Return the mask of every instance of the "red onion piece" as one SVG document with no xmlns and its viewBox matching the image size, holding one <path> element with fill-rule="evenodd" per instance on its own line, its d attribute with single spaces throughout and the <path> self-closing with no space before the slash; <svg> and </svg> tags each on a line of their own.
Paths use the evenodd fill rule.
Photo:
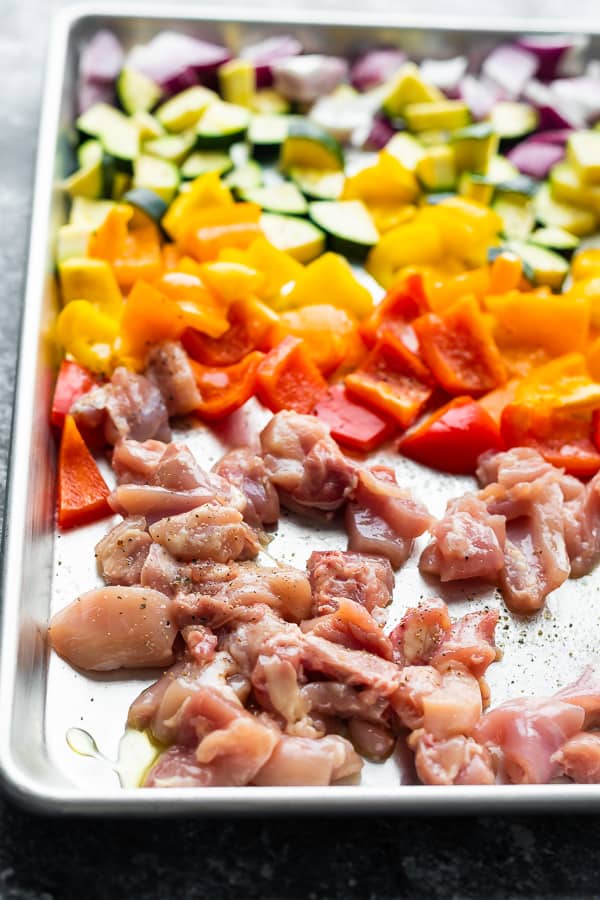
<svg viewBox="0 0 600 900">
<path fill-rule="evenodd" d="M 478 79 L 470 75 L 466 75 L 460 82 L 458 90 L 459 97 L 466 103 L 469 108 L 474 119 L 478 120 L 486 118 L 492 110 L 496 102 L 501 98 L 501 94 L 497 87 L 489 83 L 482 79 Z"/>
<path fill-rule="evenodd" d="M 83 48 L 80 55 L 79 76 L 82 83 L 101 85 L 112 85 L 117 77 L 123 65 L 124 54 L 121 44 L 117 38 L 111 31 L 104 29 L 97 32 Z"/>
<path fill-rule="evenodd" d="M 440 60 L 428 59 L 423 61 L 420 67 L 420 72 L 424 81 L 437 87 L 449 96 L 456 95 L 461 81 L 466 74 L 468 62 L 466 58 L 462 56 L 458 56 L 450 59 Z"/>
<path fill-rule="evenodd" d="M 80 81 L 77 91 L 77 102 L 79 116 L 97 103 L 104 103 L 113 104 L 115 100 L 115 92 L 113 84 L 96 84 L 84 81 Z"/>
<path fill-rule="evenodd" d="M 517 145 L 508 152 L 507 157 L 519 170 L 522 174 L 541 180 L 546 178 L 553 167 L 565 157 L 565 147 L 558 144 L 540 142 L 534 137 Z"/>
<path fill-rule="evenodd" d="M 540 130 L 573 128 L 582 127 L 585 123 L 585 118 L 572 107 L 567 107 L 552 90 L 551 87 L 536 80 L 531 80 L 523 91 L 523 98 L 537 109 L 539 116 L 538 126 Z"/>
<path fill-rule="evenodd" d="M 589 41 L 585 36 L 553 35 L 526 35 L 517 39 L 516 44 L 521 48 L 535 55 L 538 61 L 537 77 L 544 81 L 550 81 L 558 75 L 568 75 L 581 73 L 581 59 Z"/>
<path fill-rule="evenodd" d="M 284 96 L 291 100 L 306 103 L 311 103 L 319 97 L 329 93 L 347 78 L 348 72 L 348 66 L 344 58 L 314 54 L 294 57 L 275 63 L 273 68 L 275 88 Z"/>
<path fill-rule="evenodd" d="M 172 31 L 162 31 L 146 45 L 134 47 L 128 56 L 127 64 L 153 80 L 167 93 L 174 93 L 199 82 L 211 86 L 216 83 L 216 69 L 231 58 L 231 54 L 223 47 Z"/>
<path fill-rule="evenodd" d="M 257 43 L 243 48 L 239 56 L 253 63 L 255 70 L 257 87 L 267 87 L 271 85 L 273 80 L 273 66 L 275 62 L 290 58 L 301 54 L 303 49 L 301 43 L 291 35 L 283 35 L 269 38 Z"/>
<path fill-rule="evenodd" d="M 394 75 L 407 58 L 403 51 L 393 48 L 371 50 L 358 58 L 352 67 L 350 78 L 354 88 L 362 92 L 372 89 L 384 83 Z"/>
<path fill-rule="evenodd" d="M 514 45 L 499 45 L 485 59 L 482 66 L 482 74 L 498 86 L 501 91 L 510 99 L 515 99 L 519 97 L 526 85 L 535 74 L 538 67 L 538 60 L 536 56 L 528 51 Z"/>
<path fill-rule="evenodd" d="M 365 141 L 364 145 L 365 149 L 374 150 L 380 150 L 384 148 L 396 132 L 391 122 L 387 117 L 378 115 L 374 117 L 368 136 Z"/>
</svg>

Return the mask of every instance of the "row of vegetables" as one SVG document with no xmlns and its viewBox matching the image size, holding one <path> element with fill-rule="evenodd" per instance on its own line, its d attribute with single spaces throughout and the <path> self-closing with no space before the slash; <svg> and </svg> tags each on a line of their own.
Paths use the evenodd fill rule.
<svg viewBox="0 0 600 900">
<path fill-rule="evenodd" d="M 124 60 L 115 36 L 101 31 L 84 50 L 81 69 L 78 168 L 62 185 L 72 200 L 69 222 L 58 233 L 57 260 L 63 307 L 56 322 L 56 340 L 65 353 L 53 405 L 53 424 L 61 426 L 73 400 L 120 364 L 141 371 L 149 348 L 161 340 L 180 339 L 191 360 L 202 400 L 196 414 L 206 422 L 220 420 L 256 395 L 270 410 L 291 409 L 321 416 L 344 447 L 366 453 L 397 434 L 399 452 L 442 471 L 471 472 L 484 449 L 521 445 L 535 446 L 551 461 L 584 478 L 600 469 L 597 411 L 600 407 L 600 250 L 586 249 L 570 259 L 581 237 L 595 231 L 600 210 L 600 131 L 571 129 L 572 122 L 552 120 L 553 130 L 534 131 L 550 119 L 528 101 L 535 72 L 556 92 L 556 68 L 572 54 L 576 41 L 558 48 L 542 41 L 495 49 L 485 60 L 478 80 L 457 60 L 414 66 L 397 50 L 371 51 L 350 68 L 345 60 L 301 53 L 293 38 L 273 39 L 233 58 L 223 49 L 166 31 Z M 377 290 L 350 264 L 360 261 L 386 295 L 376 304 Z M 486 110 L 474 101 L 474 86 L 495 96 Z M 357 158 L 354 148 L 381 144 L 385 132 L 385 148 Z M 576 124 L 589 124 L 589 108 Z M 122 108 L 112 104 L 115 87 Z"/>
</svg>

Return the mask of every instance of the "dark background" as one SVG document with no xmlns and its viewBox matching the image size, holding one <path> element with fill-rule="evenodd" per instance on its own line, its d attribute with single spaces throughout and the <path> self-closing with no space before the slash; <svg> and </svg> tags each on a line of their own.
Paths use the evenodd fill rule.
<svg viewBox="0 0 600 900">
<path fill-rule="evenodd" d="M 0 794 L 0 900 L 92 900 L 106 898 L 187 898 L 284 900 L 334 898 L 372 900 L 402 897 L 600 897 L 600 816 L 422 818 L 388 817 L 293 817 L 273 819 L 157 820 L 64 819 L 34 816 L 18 809 Z M 43 66 L 51 13 L 64 4 L 61 0 L 0 0 L 0 485 L 4 491 L 19 314 L 22 299 Z M 477 10 L 471 0 L 394 0 L 393 9 L 406 12 L 570 16 L 600 28 L 600 0 L 485 0 Z M 322 3 L 305 0 L 306 7 L 351 6 L 352 1 Z M 391 5 L 383 0 L 369 0 L 370 10 L 385 9 Z M 276 0 L 263 0 L 261 6 L 277 6 Z M 146 0 L 145 9 L 159 4 Z"/>
</svg>

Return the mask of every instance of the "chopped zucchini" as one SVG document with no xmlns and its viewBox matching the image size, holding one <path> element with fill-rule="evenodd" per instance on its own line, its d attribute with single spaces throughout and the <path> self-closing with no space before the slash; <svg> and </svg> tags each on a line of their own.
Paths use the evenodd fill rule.
<svg viewBox="0 0 600 900">
<path fill-rule="evenodd" d="M 485 179 L 487 183 L 494 185 L 500 184 L 504 182 L 508 182 L 519 176 L 519 171 L 509 160 L 502 156 L 496 155 L 491 158 L 485 172 L 481 177 Z"/>
<path fill-rule="evenodd" d="M 208 172 L 216 172 L 221 175 L 229 172 L 233 167 L 233 162 L 228 153 L 219 151 L 198 151 L 193 153 L 186 159 L 181 168 L 181 174 L 183 178 L 192 179 Z"/>
<path fill-rule="evenodd" d="M 56 247 L 56 260 L 58 264 L 72 258 L 79 258 L 87 256 L 87 248 L 92 227 L 80 225 L 67 224 L 62 226 L 58 229 Z"/>
<path fill-rule="evenodd" d="M 121 71 L 117 80 L 117 95 L 120 103 L 125 112 L 131 115 L 137 112 L 147 112 L 155 106 L 163 95 L 159 86 L 146 76 L 136 70 L 125 66 Z"/>
<path fill-rule="evenodd" d="M 116 205 L 114 201 L 104 199 L 98 200 L 78 196 L 73 199 L 71 207 L 69 219 L 69 224 L 79 226 L 93 230 L 97 229 L 103 223 L 111 209 Z"/>
<path fill-rule="evenodd" d="M 253 154 L 260 158 L 279 153 L 282 145 L 288 135 L 289 117 L 275 114 L 252 115 L 248 129 L 247 138 Z"/>
<path fill-rule="evenodd" d="M 470 122 L 470 113 L 466 104 L 459 100 L 440 100 L 442 101 L 412 103 L 408 104 L 403 111 L 403 115 L 409 130 L 415 132 L 421 132 L 431 130 L 445 130 L 452 131 L 465 128 Z"/>
<path fill-rule="evenodd" d="M 385 113 L 392 118 L 403 114 L 407 105 L 417 103 L 430 103 L 444 101 L 444 95 L 435 87 L 426 83 L 420 75 L 418 67 L 410 62 L 403 65 L 391 80 L 388 91 L 381 104 Z"/>
<path fill-rule="evenodd" d="M 200 117 L 196 130 L 198 147 L 205 149 L 223 149 L 244 138 L 250 121 L 250 112 L 242 106 L 219 101 L 211 104 Z"/>
<path fill-rule="evenodd" d="M 385 151 L 393 156 L 407 169 L 412 172 L 415 172 L 417 164 L 424 155 L 425 151 L 422 145 L 417 139 L 410 135 L 405 133 L 399 132 L 392 137 L 385 147 Z"/>
<path fill-rule="evenodd" d="M 102 152 L 99 159 L 76 171 L 63 181 L 61 185 L 64 191 L 72 197 L 85 197 L 91 199 L 97 199 L 111 194 L 114 169 L 113 160 Z"/>
<path fill-rule="evenodd" d="M 506 101 L 496 103 L 488 117 L 494 130 L 501 139 L 511 140 L 524 137 L 536 129 L 539 117 L 537 112 L 530 104 Z"/>
<path fill-rule="evenodd" d="M 463 172 L 459 179 L 458 186 L 458 193 L 462 196 L 468 199 L 474 200 L 485 205 L 489 205 L 492 201 L 494 192 L 494 185 L 490 183 L 482 176 L 468 172 Z"/>
<path fill-rule="evenodd" d="M 298 261 L 304 263 L 309 262 L 323 252 L 325 248 L 325 234 L 312 223 L 297 217 L 267 213 L 263 213 L 260 219 L 260 226 L 266 237 L 276 248 L 285 251 Z"/>
<path fill-rule="evenodd" d="M 263 187 L 256 187 L 240 191 L 240 198 L 248 202 L 255 203 L 268 212 L 292 215 L 304 215 L 308 210 L 308 205 L 303 195 L 294 184 L 284 183 L 278 185 Z"/>
<path fill-rule="evenodd" d="M 529 242 L 562 253 L 570 253 L 576 249 L 580 243 L 580 239 L 573 234 L 560 228 L 554 227 L 545 227 L 536 230 L 529 236 Z"/>
<path fill-rule="evenodd" d="M 193 148 L 196 142 L 196 136 L 194 132 L 183 132 L 179 134 L 168 135 L 144 142 L 143 153 L 163 159 L 164 159 L 177 165 L 181 165 Z"/>
<path fill-rule="evenodd" d="M 134 122 L 122 112 L 106 103 L 97 103 L 77 119 L 77 127 L 83 133 L 99 139 L 107 153 L 115 158 L 118 164 L 124 166 L 126 170 L 131 171 L 132 164 L 139 152 L 140 137 L 138 128 Z"/>
<path fill-rule="evenodd" d="M 214 92 L 202 86 L 194 86 L 184 90 L 162 104 L 155 113 L 156 117 L 163 127 L 172 132 L 179 133 L 194 128 L 204 113 L 213 103 L 218 102 L 218 97 Z"/>
<path fill-rule="evenodd" d="M 593 211 L 553 199 L 550 187 L 545 183 L 538 192 L 535 199 L 535 210 L 538 221 L 546 227 L 559 228 L 578 236 L 588 235 L 595 231 L 597 224 L 597 217 Z"/>
<path fill-rule="evenodd" d="M 567 144 L 567 158 L 577 173 L 582 182 L 589 184 L 600 184 L 600 133 L 596 131 L 579 131 L 570 135 Z"/>
<path fill-rule="evenodd" d="M 459 130 L 449 136 L 454 148 L 457 169 L 460 173 L 465 171 L 482 174 L 487 172 L 491 160 L 497 152 L 499 140 L 498 136 L 489 123 L 482 122 Z"/>
<path fill-rule="evenodd" d="M 344 158 L 342 148 L 338 141 L 322 128 L 305 119 L 297 118 L 290 118 L 289 122 L 288 133 L 282 145 L 280 160 L 281 167 L 286 171 L 296 167 L 302 167 L 329 170 L 339 170 L 343 169 Z"/>
<path fill-rule="evenodd" d="M 276 114 L 283 115 L 289 113 L 290 109 L 289 101 L 276 91 L 268 88 L 257 90 L 252 99 L 251 106 L 252 111 L 258 114 Z"/>
<path fill-rule="evenodd" d="M 255 160 L 249 160 L 241 166 L 236 167 L 223 178 L 223 183 L 235 192 L 242 191 L 261 186 L 263 178 L 261 166 Z"/>
<path fill-rule="evenodd" d="M 422 205 L 434 206 L 456 197 L 456 193 L 451 191 L 437 191 L 424 194 L 423 196 Z"/>
<path fill-rule="evenodd" d="M 441 130 L 428 130 L 420 133 L 419 136 L 419 141 L 424 148 L 435 147 L 446 144 L 449 140 L 449 132 Z"/>
<path fill-rule="evenodd" d="M 160 197 L 167 205 L 172 200 L 177 191 L 180 179 L 179 171 L 173 163 L 148 155 L 142 155 L 135 160 L 133 186 L 135 188 L 144 188 L 152 191 Z"/>
<path fill-rule="evenodd" d="M 243 59 L 233 59 L 219 66 L 218 75 L 221 95 L 225 101 L 245 107 L 251 107 L 256 87 L 256 80 L 255 67 L 250 61 Z"/>
<path fill-rule="evenodd" d="M 343 172 L 337 171 L 330 172 L 318 169 L 313 169 L 294 167 L 288 173 L 298 188 L 306 197 L 316 200 L 337 200 L 341 195 L 344 185 L 345 177 Z"/>
<path fill-rule="evenodd" d="M 446 191 L 454 188 L 456 181 L 456 170 L 453 149 L 447 145 L 429 148 L 418 162 L 416 166 L 416 174 L 423 185 L 428 191 Z"/>
<path fill-rule="evenodd" d="M 131 177 L 128 173 L 120 171 L 116 171 L 112 180 L 112 185 L 110 193 L 113 200 L 120 201 L 123 195 L 131 186 Z"/>
<path fill-rule="evenodd" d="M 562 285 L 569 270 L 569 264 L 562 256 L 550 250 L 527 242 L 517 241 L 511 241 L 509 248 L 515 252 L 532 271 L 534 282 L 539 285 L 545 285 L 554 290 L 560 290 Z"/>
<path fill-rule="evenodd" d="M 351 200 L 338 202 L 324 201 L 312 202 L 309 207 L 309 214 L 312 221 L 322 229 L 327 235 L 328 244 L 332 250 L 354 258 L 365 259 L 370 249 L 379 241 L 379 234 L 367 207 L 359 200 Z"/>
<path fill-rule="evenodd" d="M 104 152 L 101 142 L 96 139 L 90 139 L 81 143 L 77 150 L 77 158 L 80 169 L 84 169 L 93 166 L 102 159 Z"/>
<path fill-rule="evenodd" d="M 159 225 L 168 208 L 168 205 L 163 198 L 154 191 L 150 189 L 141 187 L 137 187 L 127 192 L 124 196 L 124 201 L 141 211 Z"/>
<path fill-rule="evenodd" d="M 132 120 L 138 128 L 141 142 L 144 142 L 150 139 L 159 138 L 165 134 L 165 130 L 159 121 L 151 113 L 143 111 L 138 111 L 132 115 Z"/>
<path fill-rule="evenodd" d="M 492 203 L 492 208 L 498 215 L 502 221 L 502 232 L 506 238 L 523 240 L 528 237 L 534 227 L 536 215 L 532 201 L 524 198 L 520 198 L 516 197 L 499 197 Z"/>
<path fill-rule="evenodd" d="M 520 174 L 507 181 L 503 181 L 496 185 L 496 196 L 518 200 L 534 197 L 537 193 L 540 186 L 539 182 L 534 179 Z"/>
</svg>

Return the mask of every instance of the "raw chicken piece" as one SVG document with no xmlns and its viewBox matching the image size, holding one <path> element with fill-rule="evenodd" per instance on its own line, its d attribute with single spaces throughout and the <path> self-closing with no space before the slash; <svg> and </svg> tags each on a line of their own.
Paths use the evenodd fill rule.
<svg viewBox="0 0 600 900">
<path fill-rule="evenodd" d="M 202 665 L 211 661 L 214 657 L 218 642 L 217 636 L 208 628 L 202 625 L 189 625 L 184 627 L 181 631 L 190 658 L 195 662 Z"/>
<path fill-rule="evenodd" d="M 189 359 L 180 343 L 173 341 L 165 341 L 154 346 L 148 355 L 146 363 L 146 377 L 159 388 L 170 416 L 189 414 L 200 406 L 201 400 Z"/>
<path fill-rule="evenodd" d="M 558 768 L 559 773 L 566 775 L 577 783 L 600 783 L 600 733 L 596 732 L 591 733 L 579 732 L 569 739 L 552 757 L 552 761 Z"/>
<path fill-rule="evenodd" d="M 113 527 L 97 544 L 95 550 L 98 572 L 107 584 L 131 585 L 140 583 L 141 573 L 151 545 L 152 541 L 146 529 L 146 520 L 142 517 L 131 517 Z"/>
<path fill-rule="evenodd" d="M 585 715 L 583 727 L 587 729 L 598 726 L 600 722 L 600 674 L 595 667 L 588 664 L 577 681 L 554 694 L 554 698 L 583 708 Z"/>
<path fill-rule="evenodd" d="M 169 666 L 174 660 L 172 649 L 177 632 L 172 616 L 171 600 L 160 592 L 142 587 L 108 586 L 92 590 L 80 596 L 68 606 L 53 616 L 49 630 L 50 643 L 55 651 L 73 665 L 83 669 L 97 671 L 154 666 Z"/>
<path fill-rule="evenodd" d="M 320 673 L 338 681 L 353 685 L 362 685 L 372 688 L 383 696 L 390 696 L 398 688 L 401 678 L 401 670 L 393 663 L 362 650 L 349 650 L 344 647 L 309 633 L 303 637 L 302 661 L 306 670 Z"/>
<path fill-rule="evenodd" d="M 580 495 L 583 490 L 583 485 L 578 479 L 565 474 L 563 469 L 554 466 L 548 462 L 534 449 L 525 447 L 519 447 L 503 452 L 486 451 L 479 459 L 479 464 L 476 475 L 481 485 L 486 486 L 495 482 L 499 483 L 503 486 L 509 488 L 524 482 L 531 483 L 544 476 L 550 475 L 560 487 L 564 500 L 569 501 Z"/>
<path fill-rule="evenodd" d="M 124 516 L 144 516 L 149 522 L 190 512 L 206 504 L 214 504 L 219 502 L 213 489 L 205 486 L 188 491 L 173 491 L 162 487 L 151 485 L 124 484 L 118 486 L 109 497 L 109 504 L 114 511 Z"/>
<path fill-rule="evenodd" d="M 244 510 L 244 518 L 251 526 L 256 527 L 262 525 L 275 525 L 279 519 L 280 511 L 278 494 L 267 473 L 263 458 L 244 448 L 239 448 L 228 453 L 215 465 L 213 471 L 239 490 L 246 499 L 246 506 Z"/>
<path fill-rule="evenodd" d="M 330 681 L 324 682 L 311 682 L 301 687 L 301 694 L 307 700 L 310 712 L 319 715 L 344 719 L 352 719 L 356 718 L 376 724 L 383 722 L 389 708 L 387 699 L 369 689 L 360 690 L 347 684 Z"/>
<path fill-rule="evenodd" d="M 388 559 L 363 554 L 335 550 L 333 551 L 314 551 L 309 558 L 307 565 L 313 596 L 313 611 L 316 616 L 335 612 L 340 598 L 346 598 L 364 606 L 381 625 L 385 620 L 384 608 L 391 602 L 394 583 L 394 575 Z"/>
<path fill-rule="evenodd" d="M 275 415 L 261 433 L 261 444 L 266 470 L 272 482 L 279 491 L 282 503 L 294 509 L 307 507 L 332 512 L 344 504 L 356 485 L 356 466 L 344 457 L 324 426 L 313 416 L 302 415 L 291 411 L 282 411 Z"/>
<path fill-rule="evenodd" d="M 452 660 L 463 664 L 468 671 L 477 678 L 481 678 L 487 669 L 498 657 L 494 636 L 499 616 L 497 609 L 487 611 L 477 611 L 467 614 L 453 623 L 432 657 L 430 661 L 434 667 L 444 666 L 447 661 Z"/>
<path fill-rule="evenodd" d="M 240 672 L 247 677 L 251 676 L 260 655 L 267 655 L 275 653 L 293 662 L 295 666 L 299 666 L 304 643 L 304 638 L 298 626 L 284 621 L 266 605 L 258 605 L 251 608 L 240 607 L 231 611 L 226 634 L 221 637 L 221 646 L 233 657 Z"/>
<path fill-rule="evenodd" d="M 339 736 L 332 735 L 317 739 L 284 736 L 278 742 L 269 759 L 254 778 L 252 783 L 261 786 L 275 785 L 284 786 L 309 786 L 328 785 L 341 779 L 358 774 L 362 770 L 363 762 L 354 750 L 350 742 Z"/>
<path fill-rule="evenodd" d="M 133 373 L 122 367 L 118 367 L 113 373 L 110 383 L 94 388 L 76 401 L 71 408 L 71 412 L 79 426 L 91 429 L 103 426 L 107 443 L 116 444 L 121 440 L 128 438 L 143 441 L 154 438 L 161 441 L 169 441 L 171 436 L 168 418 L 168 412 L 159 389 L 145 376 Z"/>
<path fill-rule="evenodd" d="M 357 552 L 382 556 L 388 559 L 394 568 L 400 567 L 410 555 L 414 540 L 428 528 L 431 518 L 425 507 L 413 499 L 410 491 L 397 485 L 393 471 L 383 466 L 370 469 L 362 468 L 358 474 L 358 481 L 351 500 L 346 509 L 346 527 L 348 534 L 348 549 Z"/>
<path fill-rule="evenodd" d="M 486 506 L 476 495 L 467 493 L 462 497 L 449 501 L 443 518 L 432 525 L 430 529 L 434 540 L 423 551 L 419 563 L 421 573 L 438 575 L 442 582 L 472 578 L 479 578 L 495 581 L 504 564 L 505 520 L 503 516 L 490 514 Z"/>
<path fill-rule="evenodd" d="M 149 440 L 142 442 L 134 440 L 126 439 L 121 441 L 115 446 L 112 457 L 112 467 L 116 475 L 118 484 L 149 484 L 165 451 L 169 445 L 161 441 Z"/>
<path fill-rule="evenodd" d="M 585 487 L 579 496 L 564 504 L 564 524 L 566 545 L 571 567 L 571 577 L 580 577 L 590 572 L 600 560 L 600 475 L 596 475 Z"/>
<path fill-rule="evenodd" d="M 415 751 L 415 767 L 420 780 L 425 784 L 449 785 L 454 784 L 495 784 L 495 779 L 491 755 L 488 750 L 469 737 L 458 735 L 446 739 L 438 740 L 423 730 L 412 732 L 408 739 L 409 746 Z"/>
<path fill-rule="evenodd" d="M 451 626 L 451 622 L 446 604 L 437 598 L 421 602 L 417 607 L 410 608 L 405 614 L 389 636 L 394 648 L 394 659 L 398 664 L 406 666 L 423 665 L 429 663 L 432 657 L 436 652 Z"/>
<path fill-rule="evenodd" d="M 172 596 L 179 588 L 180 570 L 181 566 L 160 544 L 152 543 L 143 565 L 140 576 L 140 582 L 143 586 L 156 589 L 168 596 Z"/>
<path fill-rule="evenodd" d="M 337 609 L 332 613 L 302 622 L 302 630 L 354 650 L 366 650 L 390 661 L 393 657 L 393 649 L 391 641 L 384 633 L 381 627 L 374 619 L 365 607 L 351 600 L 340 598 Z"/>
<path fill-rule="evenodd" d="M 293 724 L 306 717 L 309 707 L 307 700 L 301 695 L 298 680 L 298 672 L 295 665 L 291 661 L 272 654 L 260 654 L 251 676 L 251 680 L 256 700 L 263 708 L 279 714 L 288 726 Z"/>
<path fill-rule="evenodd" d="M 584 719 L 584 710 L 580 707 L 552 698 L 522 698 L 501 704 L 484 715 L 474 729 L 473 736 L 480 743 L 501 754 L 502 767 L 508 780 L 517 784 L 529 784 L 548 783 L 557 773 L 558 767 L 553 757 L 568 739 L 581 730 Z"/>
<path fill-rule="evenodd" d="M 243 521 L 242 513 L 230 507 L 207 503 L 187 512 L 161 519 L 150 526 L 150 533 L 153 539 L 178 559 L 185 561 L 206 559 L 224 563 L 234 559 L 255 557 L 261 548 L 255 534 Z"/>
<path fill-rule="evenodd" d="M 438 669 L 442 675 L 441 685 L 433 691 L 423 697 L 423 728 L 436 739 L 443 739 L 456 735 L 470 735 L 482 714 L 482 699 L 478 680 L 460 663 L 449 661 L 443 670 Z"/>
<path fill-rule="evenodd" d="M 389 757 L 395 747 L 395 738 L 389 729 L 380 724 L 376 724 L 354 717 L 348 724 L 348 732 L 354 746 L 361 754 L 374 761 L 380 762 Z"/>
<path fill-rule="evenodd" d="M 406 666 L 401 671 L 400 685 L 390 698 L 390 704 L 403 725 L 411 730 L 423 728 L 424 704 L 424 699 L 442 686 L 442 676 L 436 669 L 427 665 L 419 665 L 417 666 Z"/>
</svg>

